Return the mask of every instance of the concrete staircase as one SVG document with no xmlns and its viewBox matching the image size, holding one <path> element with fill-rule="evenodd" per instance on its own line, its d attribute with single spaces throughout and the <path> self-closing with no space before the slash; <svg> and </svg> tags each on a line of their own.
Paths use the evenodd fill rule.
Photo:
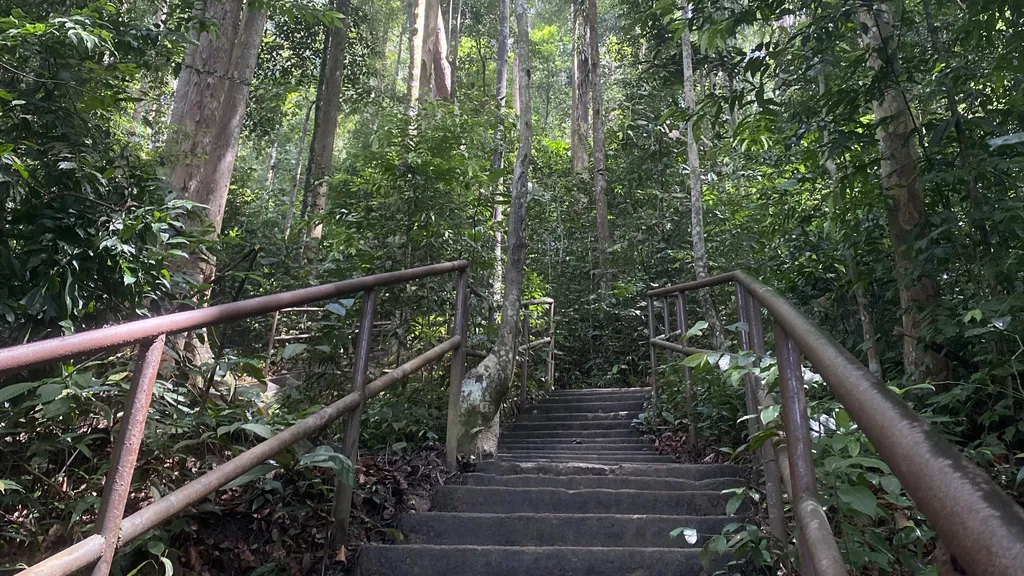
<svg viewBox="0 0 1024 576">
<path fill-rule="evenodd" d="M 356 572 L 363 576 L 436 576 L 561 575 L 697 576 L 703 572 L 698 553 L 706 538 L 736 519 L 723 516 L 728 497 L 719 491 L 743 485 L 737 466 L 675 464 L 671 457 L 659 455 L 630 425 L 641 410 L 650 389 L 594 390 L 555 392 L 535 406 L 528 407 L 510 431 L 502 434 L 497 460 L 480 463 L 475 472 L 462 475 L 462 485 L 440 486 L 433 495 L 430 512 L 405 514 L 398 523 L 405 541 L 398 545 L 366 545 L 362 550 Z M 672 540 L 668 533 L 678 527 L 693 527 L 701 535 L 696 543 L 687 543 L 682 535 Z"/>
</svg>

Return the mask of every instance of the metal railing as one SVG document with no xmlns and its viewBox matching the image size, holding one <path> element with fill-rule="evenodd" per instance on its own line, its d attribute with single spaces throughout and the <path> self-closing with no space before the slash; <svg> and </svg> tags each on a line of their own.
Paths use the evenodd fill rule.
<svg viewBox="0 0 1024 576">
<path fill-rule="evenodd" d="M 765 308 L 773 320 L 786 446 L 776 455 L 758 451 L 764 469 L 771 533 L 785 538 L 780 482 L 786 488 L 798 525 L 802 575 L 828 576 L 848 574 L 818 497 L 809 422 L 803 380 L 801 355 L 805 356 L 908 492 L 915 505 L 935 527 L 941 541 L 970 576 L 1021 574 L 1024 569 L 1024 511 L 984 472 L 934 429 L 844 348 L 782 296 L 740 270 L 692 282 L 661 288 L 647 292 L 652 384 L 657 398 L 657 348 L 689 355 L 701 351 L 668 341 L 674 334 L 668 325 L 670 298 L 676 301 L 679 334 L 686 334 L 685 293 L 734 282 L 740 319 L 748 328 L 740 334 L 743 350 L 764 355 L 762 313 Z M 748 373 L 745 386 L 748 426 L 760 427 L 760 407 L 770 402 L 758 379 Z M 655 299 L 663 299 L 663 332 L 656 334 Z M 693 386 L 688 370 L 684 376 L 687 387 Z M 692 394 L 687 397 L 692 411 Z"/>
<path fill-rule="evenodd" d="M 453 470 L 456 465 L 459 399 L 466 363 L 466 340 L 468 316 L 468 261 L 457 261 L 370 276 L 126 323 L 0 350 L 0 378 L 37 367 L 99 351 L 112 350 L 137 344 L 136 361 L 117 440 L 114 444 L 94 534 L 23 571 L 23 575 L 67 575 L 94 563 L 93 576 L 106 576 L 118 549 L 298 442 L 348 415 L 342 452 L 353 464 L 357 460 L 361 410 L 366 401 L 389 389 L 393 385 L 452 351 L 445 461 Z M 363 307 L 358 335 L 351 393 L 125 518 L 126 506 L 166 336 L 267 314 L 328 299 L 362 293 Z M 377 292 L 379 288 L 450 273 L 457 273 L 454 334 L 447 340 L 370 382 L 366 382 Z M 352 485 L 337 479 L 331 545 L 344 542 L 352 499 Z"/>
<path fill-rule="evenodd" d="M 526 300 L 522 302 L 522 324 L 521 337 L 522 345 L 517 349 L 521 356 L 520 361 L 520 375 L 521 379 L 520 392 L 520 413 L 524 410 L 527 404 L 528 396 L 528 379 L 529 357 L 532 351 L 543 346 L 547 345 L 547 361 L 546 383 L 550 390 L 554 385 L 555 363 L 554 355 L 555 351 L 555 301 L 550 298 L 541 298 L 532 300 Z M 535 306 L 546 307 L 548 314 L 548 320 L 547 325 L 548 333 L 547 337 L 531 342 L 530 337 L 530 308 Z"/>
</svg>

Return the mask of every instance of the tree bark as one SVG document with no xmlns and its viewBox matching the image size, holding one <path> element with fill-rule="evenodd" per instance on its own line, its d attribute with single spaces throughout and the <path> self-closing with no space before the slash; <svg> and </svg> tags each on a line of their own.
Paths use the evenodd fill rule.
<svg viewBox="0 0 1024 576">
<path fill-rule="evenodd" d="M 234 0 L 206 4 L 204 18 L 218 25 L 218 33 L 212 37 L 204 31 L 187 50 L 176 87 L 171 115 L 172 132 L 166 148 L 174 161 L 170 181 L 171 188 L 182 198 L 207 206 L 206 221 L 214 238 L 220 233 L 230 180 L 238 151 L 238 142 L 267 15 L 266 10 L 242 8 L 242 4 Z M 175 340 L 190 365 L 199 366 L 213 358 L 208 340 L 202 339 L 196 332 Z M 216 264 L 211 257 L 194 253 L 181 267 L 181 272 L 197 284 L 212 281 Z M 189 221 L 186 226 L 200 231 L 203 222 Z"/>
<path fill-rule="evenodd" d="M 410 115 L 416 111 L 428 93 L 434 93 L 435 89 L 433 85 L 434 55 L 436 51 L 436 41 L 439 13 L 439 0 L 419 0 L 416 11 L 416 24 L 411 45 L 410 77 L 408 94 Z"/>
<path fill-rule="evenodd" d="M 517 26 L 516 57 L 520 65 L 519 84 L 521 112 L 518 122 L 519 132 L 519 146 L 513 176 L 508 224 L 509 247 L 503 282 L 504 292 L 500 325 L 496 345 L 489 355 L 465 376 L 462 386 L 460 417 L 460 446 L 464 451 L 477 454 L 493 454 L 497 450 L 499 409 L 510 388 L 518 340 L 526 256 L 526 211 L 528 195 L 528 181 L 532 150 L 532 116 L 530 90 L 529 27 L 526 0 L 515 0 L 515 10 Z"/>
<path fill-rule="evenodd" d="M 927 321 L 922 309 L 932 307 L 937 299 L 937 287 L 927 275 L 915 271 L 913 251 L 915 243 L 929 236 L 923 192 L 918 173 L 918 152 L 914 144 L 915 126 L 905 93 L 894 80 L 898 70 L 898 58 L 892 41 L 893 25 L 891 8 L 887 4 L 877 3 L 872 7 L 860 6 L 859 15 L 864 43 L 871 49 L 868 65 L 878 74 L 889 75 L 881 98 L 872 103 L 881 155 L 880 171 L 883 189 L 889 199 L 888 226 L 895 257 L 895 266 L 902 312 L 903 355 L 905 371 L 916 380 L 932 377 L 943 380 L 948 370 L 948 361 L 927 349 L 918 350 L 917 340 Z"/>
<path fill-rule="evenodd" d="M 339 109 L 349 25 L 349 0 L 336 0 L 334 8 L 342 17 L 342 25 L 330 29 L 327 35 L 328 49 L 323 72 L 321 97 L 317 99 L 314 131 L 310 146 L 309 158 L 305 184 L 308 210 L 306 238 L 317 243 L 322 236 L 322 223 L 315 221 L 325 213 L 327 205 L 328 183 L 333 162 L 334 145 L 337 131 Z"/>
<path fill-rule="evenodd" d="M 692 116 L 696 112 L 696 108 L 689 23 L 689 8 L 684 4 L 684 13 L 687 21 L 682 38 L 684 97 L 685 104 L 691 116 L 687 124 L 686 136 L 687 140 L 687 161 L 689 169 L 691 216 L 691 236 L 692 242 L 695 277 L 698 281 L 708 276 L 707 256 L 703 220 L 702 181 L 698 148 L 694 131 L 694 120 Z M 721 349 L 724 345 L 723 330 L 711 294 L 706 288 L 698 292 L 704 317 L 709 326 L 714 348 Z"/>
<path fill-rule="evenodd" d="M 457 78 L 459 47 L 461 38 L 462 8 L 462 0 L 452 0 L 455 7 L 454 15 L 449 24 L 451 30 L 450 39 L 450 47 L 448 60 L 450 68 L 450 101 L 456 102 L 457 84 Z"/>
<path fill-rule="evenodd" d="M 438 9 L 434 37 L 434 45 L 432 63 L 434 79 L 434 94 L 436 98 L 447 101 L 451 99 L 451 67 L 448 60 L 448 44 L 442 12 Z"/>
<path fill-rule="evenodd" d="M 496 82 L 495 87 L 496 109 L 495 147 L 491 164 L 491 172 L 498 172 L 504 168 L 504 133 L 502 116 L 505 110 L 507 95 L 507 78 L 509 43 L 509 0 L 499 0 L 497 51 L 496 60 Z M 502 255 L 503 239 L 501 231 L 502 207 L 495 194 L 495 201 L 492 220 L 495 231 L 495 272 L 492 278 L 492 295 L 494 299 L 493 311 L 501 305 L 502 280 L 503 276 Z M 496 185 L 495 192 L 502 186 L 500 180 Z M 496 319 L 492 317 L 488 319 L 492 324 Z"/>
<path fill-rule="evenodd" d="M 311 101 L 307 106 L 296 152 L 296 165 L 294 177 L 288 198 L 284 224 L 283 237 L 286 242 L 289 236 L 294 215 L 295 201 L 302 174 L 302 162 L 311 114 L 315 105 L 315 101 Z"/>
<path fill-rule="evenodd" d="M 959 149 L 958 162 L 962 171 L 967 177 L 967 189 L 971 213 L 968 218 L 983 253 L 978 255 L 978 265 L 990 296 L 994 297 L 1000 294 L 992 269 L 992 246 L 986 221 L 975 214 L 981 204 L 981 200 L 973 169 L 969 142 L 956 94 L 952 85 L 943 80 L 942 84 L 946 97 L 947 106 L 957 139 Z M 948 64 L 948 58 L 935 21 L 930 0 L 923 0 L 923 8 L 929 35 L 933 50 L 941 64 Z"/>
<path fill-rule="evenodd" d="M 605 168 L 605 142 L 599 46 L 597 23 L 597 0 L 588 0 L 587 20 L 589 48 L 592 113 L 594 188 L 596 215 L 596 230 L 602 292 L 607 292 L 611 274 L 609 256 L 612 240 L 607 205 L 607 186 Z"/>
<path fill-rule="evenodd" d="M 585 21 L 585 9 L 584 0 L 572 0 L 572 46 L 571 79 L 572 84 L 570 129 L 571 158 L 573 171 L 578 174 L 586 173 L 589 163 L 589 155 L 587 150 L 589 125 L 589 64 L 587 58 L 587 37 Z"/>
</svg>

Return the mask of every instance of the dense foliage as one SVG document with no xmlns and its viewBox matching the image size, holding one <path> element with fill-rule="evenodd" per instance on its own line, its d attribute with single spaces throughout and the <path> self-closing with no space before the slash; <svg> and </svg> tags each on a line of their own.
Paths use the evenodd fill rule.
<svg viewBox="0 0 1024 576">
<path fill-rule="evenodd" d="M 788 297 L 864 362 L 874 349 L 884 381 L 1020 501 L 1024 476 L 1024 390 L 1020 378 L 1024 332 L 1024 53 L 1024 7 L 1012 0 L 891 2 L 895 29 L 887 69 L 873 70 L 857 3 L 766 0 L 700 0 L 685 14 L 676 1 L 604 0 L 598 3 L 611 225 L 610 283 L 600 271 L 592 174 L 573 172 L 570 154 L 573 33 L 570 2 L 532 0 L 533 147 L 525 295 L 556 300 L 557 387 L 639 387 L 648 378 L 646 289 L 694 277 L 686 124 L 693 120 L 704 173 L 704 218 L 711 273 L 743 268 Z M 485 351 L 493 344 L 501 265 L 494 238 L 507 224 L 494 218 L 496 205 L 505 209 L 517 135 L 512 93 L 501 110 L 494 100 L 497 52 L 496 0 L 442 1 L 444 19 L 458 10 L 457 99 L 429 101 L 412 112 L 405 97 L 409 42 L 406 1 L 256 2 L 269 9 L 219 238 L 191 227 L 204 208 L 173 193 L 169 181 L 174 150 L 167 150 L 173 83 L 198 32 L 212 28 L 187 2 L 0 2 L 0 345 L 9 346 L 181 309 L 443 261 L 471 261 L 471 345 Z M 360 300 L 354 297 L 277 318 L 278 343 L 268 351 L 270 318 L 251 319 L 204 332 L 214 357 L 195 365 L 169 347 L 154 396 L 129 513 L 341 396 L 348 388 Z M 33 561 L 91 533 L 133 363 L 130 349 L 42 369 L 0 380 L 0 569 Z M 338 454 L 340 426 L 270 463 L 132 547 L 114 569 L 125 575 L 140 566 L 226 573 L 266 565 L 264 572 L 291 573 L 325 544 L 333 472 L 351 477 L 352 465 Z M 896 479 L 824 384 L 807 371 L 819 486 L 847 563 L 861 574 L 929 573 L 936 540 Z M 749 460 L 752 447 L 780 432 L 778 411 L 760 414 L 767 430 L 757 439 L 744 436 L 741 375 L 762 373 L 773 395 L 774 364 L 735 355 L 692 358 L 700 439 L 687 439 L 682 358 L 663 365 L 664 404 L 642 423 L 689 458 Z M 925 234 L 910 246 L 912 276 L 929 278 L 937 297 L 927 302 L 900 302 L 907 278 L 898 268 L 881 168 L 875 101 L 898 88 L 912 114 Z M 360 444 L 366 450 L 409 459 L 444 436 L 449 369 L 437 364 L 367 405 Z M 455 285 L 446 278 L 384 290 L 378 301 L 371 374 L 381 373 L 448 337 Z M 327 30 L 350 22 L 327 211 L 314 216 L 302 191 Z M 708 553 L 736 548 L 768 569 L 787 563 L 794 544 L 775 542 L 739 523 L 707 545 Z M 258 548 L 236 547 L 219 560 L 204 554 L 214 514 L 223 514 L 240 542 L 278 517 L 285 528 Z M 901 318 L 911 306 L 925 320 L 913 346 L 949 361 L 942 378 L 905 369 Z M 693 34 L 697 111 L 684 107 L 681 39 L 686 25 Z M 738 348 L 734 293 L 714 291 L 730 351 Z M 199 253 L 215 256 L 221 269 L 205 284 L 183 273 L 183 262 Z M 366 474 L 355 479 L 364 502 L 387 509 L 395 496 Z M 375 539 L 397 537 L 368 511 L 361 528 Z M 539 366 L 530 376 L 537 390 L 548 385 Z M 323 238 L 311 245 L 308 230 L 322 222 Z M 865 342 L 865 322 L 871 322 L 876 341 Z M 705 332 L 692 341 L 711 347 Z M 695 298 L 689 317 L 702 317 Z"/>
</svg>

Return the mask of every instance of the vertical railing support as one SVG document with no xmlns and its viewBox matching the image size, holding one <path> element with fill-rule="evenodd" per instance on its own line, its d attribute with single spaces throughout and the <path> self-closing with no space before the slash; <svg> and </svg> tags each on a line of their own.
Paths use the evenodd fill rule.
<svg viewBox="0 0 1024 576">
<path fill-rule="evenodd" d="M 459 346 L 452 354 L 446 439 L 446 464 L 450 472 L 457 471 L 457 455 L 459 431 L 459 416 L 461 400 L 462 381 L 466 372 L 466 362 L 468 347 L 467 337 L 468 329 L 468 300 L 469 296 L 468 281 L 468 270 L 459 271 L 455 305 L 454 334 L 461 339 Z"/>
<path fill-rule="evenodd" d="M 143 436 L 154 387 L 163 353 L 166 335 L 160 335 L 150 340 L 140 342 L 136 355 L 136 363 L 125 406 L 118 436 L 111 455 L 111 463 L 104 486 L 97 524 L 97 532 L 103 536 L 103 551 L 92 572 L 92 576 L 107 576 L 120 540 L 121 525 Z"/>
<path fill-rule="evenodd" d="M 684 365 L 683 370 L 685 389 L 685 407 L 689 424 L 689 443 L 691 451 L 696 453 L 698 438 L 694 393 L 692 378 L 692 368 Z M 686 333 L 688 329 L 687 322 L 685 293 L 681 292 L 676 292 L 676 308 L 677 328 L 680 333 L 680 344 L 685 346 Z"/>
<path fill-rule="evenodd" d="M 765 490 L 770 532 L 777 540 L 780 545 L 785 546 L 788 541 L 780 476 L 776 454 L 773 443 L 769 441 L 761 444 L 757 451 L 764 473 Z M 754 353 L 754 362 L 758 361 L 763 353 L 763 328 L 760 328 L 760 304 L 755 305 L 752 296 L 737 282 L 736 287 L 737 302 L 740 322 L 746 325 L 746 329 L 741 329 L 741 346 L 744 351 Z M 761 378 L 749 373 L 744 376 L 745 400 L 749 417 L 747 421 L 748 433 L 752 437 L 763 429 L 760 417 L 761 399 L 763 395 Z"/>
<path fill-rule="evenodd" d="M 804 542 L 801 550 L 809 552 L 815 576 L 845 576 L 847 572 L 823 509 L 818 499 L 810 433 L 810 426 L 803 381 L 801 355 L 797 347 L 783 327 L 776 323 L 774 327 L 783 410 L 782 411 L 787 440 L 792 487 L 791 499 L 800 532 L 799 536 Z"/>
<path fill-rule="evenodd" d="M 363 293 L 363 311 L 358 334 L 356 357 L 353 370 L 353 379 L 352 392 L 359 394 L 360 398 L 359 406 L 346 417 L 342 453 L 351 463 L 354 470 L 358 461 L 358 442 L 361 429 L 361 415 L 365 402 L 365 388 L 372 336 L 376 299 L 376 289 L 371 289 Z M 338 476 L 335 481 L 335 499 L 333 509 L 333 527 L 331 535 L 331 550 L 336 551 L 345 544 L 352 503 L 353 479 Z"/>
<path fill-rule="evenodd" d="M 522 330 L 522 339 L 523 343 L 521 363 L 521 378 L 520 413 L 524 413 L 527 405 L 528 385 L 528 378 L 530 330 L 529 307 L 523 309 Z"/>
<path fill-rule="evenodd" d="M 547 370 L 547 378 L 549 390 L 554 390 L 555 384 L 555 303 L 553 302 L 548 305 L 548 336 L 550 340 L 548 349 Z"/>
<path fill-rule="evenodd" d="M 649 379 L 652 390 L 652 399 L 656 411 L 659 404 L 659 393 L 657 381 L 657 372 L 658 368 L 657 361 L 657 353 L 656 348 L 653 344 L 649 342 L 650 371 L 649 375 Z M 657 335 L 655 331 L 655 324 L 653 306 L 653 298 L 648 296 L 647 302 L 649 339 L 654 339 Z"/>
</svg>

